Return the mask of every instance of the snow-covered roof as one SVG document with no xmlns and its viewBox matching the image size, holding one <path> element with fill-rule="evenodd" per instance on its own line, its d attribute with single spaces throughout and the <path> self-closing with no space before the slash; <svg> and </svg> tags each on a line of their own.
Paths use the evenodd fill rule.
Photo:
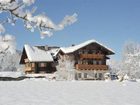
<svg viewBox="0 0 140 105">
<path fill-rule="evenodd" d="M 35 62 L 33 61 L 38 62 L 52 62 L 53 60 L 51 53 L 48 51 L 42 50 L 37 47 L 30 47 L 32 46 L 25 44 L 27 45 L 24 45 L 25 50 L 27 55 L 30 62 Z"/>
<path fill-rule="evenodd" d="M 60 49 L 61 48 L 54 48 L 48 51 L 55 57 L 58 53 L 59 53 Z"/>
<path fill-rule="evenodd" d="M 97 43 L 98 44 L 107 50 L 111 52 L 111 54 L 114 54 L 114 51 L 111 49 L 102 44 L 95 40 L 89 40 L 85 42 L 74 46 L 68 47 L 62 47 L 61 50 L 65 53 L 71 53 L 75 51 L 88 45 L 93 43 Z"/>
</svg>

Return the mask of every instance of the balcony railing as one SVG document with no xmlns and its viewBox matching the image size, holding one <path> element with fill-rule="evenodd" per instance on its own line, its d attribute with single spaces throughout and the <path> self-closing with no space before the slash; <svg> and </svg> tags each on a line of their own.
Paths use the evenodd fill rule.
<svg viewBox="0 0 140 105">
<path fill-rule="evenodd" d="M 108 66 L 106 65 L 95 65 L 81 64 L 77 64 L 76 67 L 77 70 L 108 70 Z"/>
<path fill-rule="evenodd" d="M 103 59 L 104 57 L 104 55 L 102 54 L 80 54 L 80 58 L 83 59 L 83 58 L 92 59 Z"/>
</svg>

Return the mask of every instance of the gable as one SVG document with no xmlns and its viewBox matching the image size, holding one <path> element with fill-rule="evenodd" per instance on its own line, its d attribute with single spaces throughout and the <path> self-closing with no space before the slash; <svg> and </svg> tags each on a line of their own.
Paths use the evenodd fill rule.
<svg viewBox="0 0 140 105">
<path fill-rule="evenodd" d="M 26 48 L 23 48 L 22 55 L 20 60 L 20 64 L 25 64 L 24 58 L 25 60 L 27 57 L 27 55 L 25 49 Z"/>
</svg>

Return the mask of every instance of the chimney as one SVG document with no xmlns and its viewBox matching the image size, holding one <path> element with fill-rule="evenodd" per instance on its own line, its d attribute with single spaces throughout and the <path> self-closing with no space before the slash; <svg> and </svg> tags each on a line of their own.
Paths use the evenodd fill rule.
<svg viewBox="0 0 140 105">
<path fill-rule="evenodd" d="M 46 51 L 49 50 L 48 47 L 48 45 L 46 45 L 45 48 Z"/>
<path fill-rule="evenodd" d="M 73 46 L 75 46 L 75 44 L 70 45 Z"/>
</svg>

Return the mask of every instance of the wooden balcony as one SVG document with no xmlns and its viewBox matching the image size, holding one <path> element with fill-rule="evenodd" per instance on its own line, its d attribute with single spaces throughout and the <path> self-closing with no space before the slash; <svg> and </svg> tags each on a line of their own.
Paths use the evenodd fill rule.
<svg viewBox="0 0 140 105">
<path fill-rule="evenodd" d="M 108 66 L 106 65 L 95 65 L 81 64 L 77 64 L 76 67 L 77 70 L 108 70 Z"/>
<path fill-rule="evenodd" d="M 102 54 L 80 54 L 80 58 L 82 59 L 86 58 L 87 59 L 103 59 L 104 57 L 104 55 Z"/>
</svg>

